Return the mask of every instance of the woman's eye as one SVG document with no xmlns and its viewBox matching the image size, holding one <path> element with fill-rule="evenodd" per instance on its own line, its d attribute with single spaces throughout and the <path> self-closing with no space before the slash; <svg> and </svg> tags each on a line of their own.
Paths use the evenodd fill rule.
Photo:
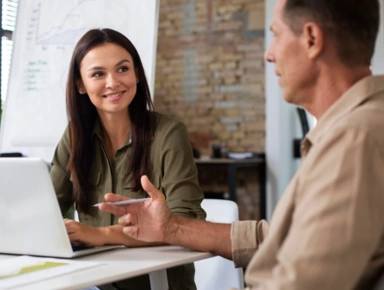
<svg viewBox="0 0 384 290">
<path fill-rule="evenodd" d="M 103 73 L 101 72 L 95 72 L 90 76 L 93 77 L 99 77 L 103 75 Z"/>
<path fill-rule="evenodd" d="M 118 72 L 124 72 L 128 71 L 128 67 L 124 66 L 122 68 L 121 66 L 118 70 Z"/>
</svg>

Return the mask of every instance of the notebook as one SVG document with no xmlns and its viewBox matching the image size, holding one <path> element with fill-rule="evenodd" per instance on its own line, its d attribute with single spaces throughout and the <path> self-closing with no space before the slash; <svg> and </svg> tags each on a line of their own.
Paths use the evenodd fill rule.
<svg viewBox="0 0 384 290">
<path fill-rule="evenodd" d="M 50 177 L 47 163 L 41 159 L 37 158 L 20 157 L 22 158 L 0 158 L 0 253 L 45 256 L 53 257 L 70 258 L 107 250 L 123 246 L 117 245 L 88 248 L 81 247 L 73 249 L 66 231 L 60 209 Z"/>
</svg>

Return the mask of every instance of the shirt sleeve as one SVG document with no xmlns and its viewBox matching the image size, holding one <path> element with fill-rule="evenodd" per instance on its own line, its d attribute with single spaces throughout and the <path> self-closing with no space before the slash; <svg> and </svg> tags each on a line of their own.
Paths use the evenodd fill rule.
<svg viewBox="0 0 384 290">
<path fill-rule="evenodd" d="M 327 140 L 312 147 L 302 165 L 298 188 L 295 194 L 295 210 L 292 217 L 291 225 L 276 257 L 276 262 L 272 271 L 263 276 L 251 265 L 257 262 L 257 256 L 251 261 L 247 276 L 248 289 L 313 289 L 352 289 L 366 270 L 371 259 L 375 259 L 374 255 L 383 234 L 384 222 L 384 180 L 383 176 L 384 160 L 383 149 L 373 136 L 357 127 L 333 133 Z"/>
<path fill-rule="evenodd" d="M 51 167 L 50 176 L 57 196 L 61 211 L 63 217 L 69 209 L 73 204 L 72 199 L 72 183 L 67 168 L 69 161 L 70 148 L 69 143 L 69 133 L 67 128 L 64 133 L 56 148 L 53 159 L 51 163 Z"/>
<path fill-rule="evenodd" d="M 232 223 L 231 230 L 232 259 L 236 267 L 246 267 L 253 256 L 259 247 L 259 246 L 264 240 L 268 233 L 269 225 L 264 219 L 260 221 L 236 221 Z"/>
<path fill-rule="evenodd" d="M 198 172 L 193 157 L 190 141 L 184 124 L 180 122 L 174 122 L 162 132 L 161 155 L 162 172 L 155 172 L 155 174 L 162 174 L 156 178 L 161 179 L 161 189 L 166 197 L 167 204 L 170 210 L 177 215 L 201 219 L 205 219 L 206 215 L 204 211 L 201 207 L 201 202 L 204 197 L 202 190 L 199 185 L 198 180 Z"/>
</svg>

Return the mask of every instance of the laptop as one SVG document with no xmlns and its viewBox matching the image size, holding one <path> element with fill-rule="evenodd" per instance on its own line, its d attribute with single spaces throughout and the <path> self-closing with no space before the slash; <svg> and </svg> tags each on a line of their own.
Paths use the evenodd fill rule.
<svg viewBox="0 0 384 290">
<path fill-rule="evenodd" d="M 66 258 L 71 258 L 90 254 L 115 248 L 121 248 L 121 245 L 114 245 L 88 248 L 84 247 L 77 248 L 72 248 L 69 238 L 66 231 L 57 198 L 50 177 L 47 163 L 41 159 L 37 158 L 22 157 L 20 158 L 0 158 L 0 253 L 44 256 Z"/>
</svg>

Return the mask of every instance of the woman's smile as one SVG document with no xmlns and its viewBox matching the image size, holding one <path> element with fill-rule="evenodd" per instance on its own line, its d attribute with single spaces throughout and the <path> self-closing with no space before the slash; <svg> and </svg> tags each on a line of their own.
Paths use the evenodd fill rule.
<svg viewBox="0 0 384 290">
<path fill-rule="evenodd" d="M 119 92 L 111 93 L 103 95 L 103 98 L 105 98 L 111 101 L 116 101 L 121 99 L 126 91 L 121 91 Z"/>
</svg>

